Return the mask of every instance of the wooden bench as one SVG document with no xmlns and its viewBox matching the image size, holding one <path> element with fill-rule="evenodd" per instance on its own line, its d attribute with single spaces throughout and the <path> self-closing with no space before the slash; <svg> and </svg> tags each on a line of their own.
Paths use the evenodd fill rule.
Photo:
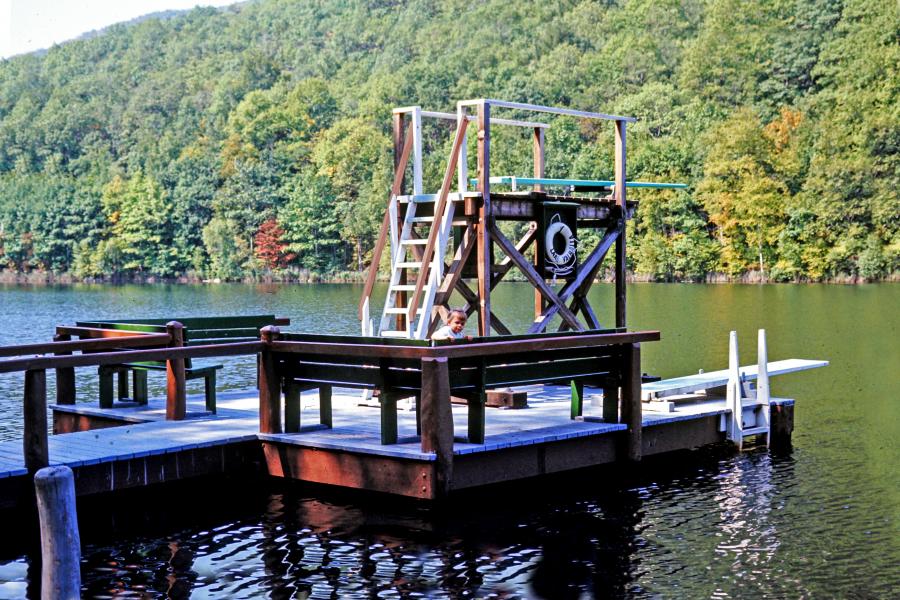
<svg viewBox="0 0 900 600">
<path fill-rule="evenodd" d="M 166 332 L 166 323 L 177 321 L 183 325 L 183 344 L 189 346 L 241 342 L 259 339 L 259 330 L 268 325 L 289 325 L 291 320 L 271 315 L 200 317 L 98 320 L 76 322 L 77 326 L 104 329 L 137 331 L 151 333 Z M 166 371 L 166 362 L 141 362 L 99 367 L 99 402 L 101 408 L 111 408 L 114 403 L 114 375 L 118 375 L 118 400 L 128 399 L 128 373 L 132 373 L 133 385 L 132 401 L 144 405 L 148 403 L 147 376 L 148 371 Z M 220 364 L 196 366 L 188 357 L 185 361 L 185 381 L 204 379 L 205 405 L 209 412 L 216 413 L 216 372 L 224 367 Z"/>
<path fill-rule="evenodd" d="M 548 333 L 478 338 L 468 342 L 438 342 L 391 338 L 300 334 L 283 333 L 278 337 L 281 341 L 310 343 L 309 351 L 277 353 L 278 371 L 285 389 L 285 432 L 299 432 L 299 390 L 318 387 L 320 391 L 320 411 L 323 423 L 331 424 L 331 386 L 378 390 L 381 416 L 381 443 L 387 444 L 397 443 L 397 400 L 412 397 L 416 399 L 417 435 L 421 430 L 420 410 L 422 379 L 420 359 L 405 356 L 404 348 L 452 346 L 489 346 L 498 342 L 529 341 L 529 350 L 520 353 L 513 348 L 502 353 L 489 353 L 449 359 L 449 386 L 451 395 L 462 398 L 468 403 L 468 442 L 484 443 L 486 390 L 541 383 L 560 383 L 570 385 L 572 391 L 570 412 L 573 419 L 582 416 L 584 384 L 604 388 L 604 419 L 614 422 L 618 419 L 618 389 L 622 383 L 624 345 L 618 344 L 566 348 L 559 338 L 573 338 L 595 334 L 621 334 L 624 329 L 605 329 L 580 332 Z M 325 349 L 350 345 L 396 346 L 395 356 L 365 356 L 352 351 L 342 355 Z M 538 348 L 543 339 L 556 341 L 545 348 Z"/>
</svg>

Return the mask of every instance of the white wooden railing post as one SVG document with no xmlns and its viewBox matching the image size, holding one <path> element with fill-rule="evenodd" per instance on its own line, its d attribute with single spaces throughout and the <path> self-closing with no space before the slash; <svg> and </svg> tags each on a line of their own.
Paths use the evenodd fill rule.
<svg viewBox="0 0 900 600">
<path fill-rule="evenodd" d="M 730 421 L 726 434 L 727 438 L 737 446 L 738 450 L 742 449 L 743 438 L 742 423 L 743 410 L 742 405 L 742 387 L 739 364 L 737 336 L 736 331 L 731 331 L 729 339 L 729 379 L 726 388 L 726 407 L 731 413 Z"/>
<path fill-rule="evenodd" d="M 757 419 L 763 422 L 757 422 L 757 426 L 765 426 L 766 430 L 766 446 L 770 447 L 770 391 L 768 371 L 766 331 L 763 329 L 759 329 L 758 334 L 758 351 L 757 400 Z"/>
</svg>

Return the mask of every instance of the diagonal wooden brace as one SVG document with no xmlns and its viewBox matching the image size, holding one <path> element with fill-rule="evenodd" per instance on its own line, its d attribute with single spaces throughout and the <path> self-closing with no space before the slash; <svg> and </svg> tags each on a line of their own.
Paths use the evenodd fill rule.
<svg viewBox="0 0 900 600">
<path fill-rule="evenodd" d="M 558 312 L 565 322 L 578 331 L 584 330 L 584 328 L 573 313 L 569 309 L 555 291 L 551 289 L 537 272 L 534 267 L 515 247 L 509 239 L 505 237 L 493 221 L 490 225 L 491 235 L 505 253 L 522 272 L 525 276 L 541 293 L 551 304 L 551 308 L 556 307 L 554 313 Z"/>
<path fill-rule="evenodd" d="M 605 235 L 597 246 L 579 267 L 578 274 L 575 279 L 565 284 L 557 296 L 562 303 L 578 290 L 580 297 L 585 297 L 590 286 L 605 256 L 618 236 L 620 231 L 617 225 L 607 229 Z M 559 305 L 552 303 L 548 307 L 529 329 L 529 333 L 538 333 L 545 329 L 551 317 L 561 310 Z"/>
</svg>

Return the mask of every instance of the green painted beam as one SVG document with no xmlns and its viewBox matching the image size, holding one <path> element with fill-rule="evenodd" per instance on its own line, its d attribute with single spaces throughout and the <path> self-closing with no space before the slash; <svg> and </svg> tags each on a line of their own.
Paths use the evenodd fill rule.
<svg viewBox="0 0 900 600">
<path fill-rule="evenodd" d="M 535 185 L 558 186 L 591 187 L 613 187 L 616 182 L 608 180 L 555 179 L 551 178 L 539 178 L 506 176 L 490 177 L 490 185 L 517 185 L 530 186 Z M 626 187 L 637 188 L 670 189 L 686 189 L 688 184 L 678 183 L 626 181 Z M 470 179 L 471 185 L 477 185 L 477 179 Z"/>
</svg>

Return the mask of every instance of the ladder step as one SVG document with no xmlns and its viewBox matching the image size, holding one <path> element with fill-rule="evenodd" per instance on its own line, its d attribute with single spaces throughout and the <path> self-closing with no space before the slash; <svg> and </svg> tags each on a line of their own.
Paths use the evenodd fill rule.
<svg viewBox="0 0 900 600">
<path fill-rule="evenodd" d="M 413 217 L 407 220 L 408 222 L 413 223 L 432 223 L 434 220 L 434 218 L 430 216 L 425 216 L 423 217 Z M 469 223 L 469 221 L 465 219 L 454 219 L 451 223 L 452 226 L 467 226 Z"/>
<path fill-rule="evenodd" d="M 760 427 L 746 428 L 742 430 L 743 437 L 744 436 L 763 434 L 769 434 L 769 428 L 765 426 Z"/>
<path fill-rule="evenodd" d="M 400 243 L 404 245 L 427 245 L 428 239 L 408 239 L 406 240 L 402 240 Z"/>
<path fill-rule="evenodd" d="M 414 291 L 416 288 L 416 286 L 411 284 L 398 284 L 390 287 L 391 291 Z"/>
<path fill-rule="evenodd" d="M 397 269 L 398 268 L 421 268 L 422 264 L 421 262 L 400 262 L 395 265 Z"/>
<path fill-rule="evenodd" d="M 404 314 L 404 315 L 408 313 L 408 307 L 396 307 L 392 308 L 386 308 L 384 312 L 388 314 Z"/>
<path fill-rule="evenodd" d="M 409 338 L 409 333 L 405 331 L 385 330 L 387 331 L 381 331 L 380 334 L 383 337 Z"/>
</svg>

